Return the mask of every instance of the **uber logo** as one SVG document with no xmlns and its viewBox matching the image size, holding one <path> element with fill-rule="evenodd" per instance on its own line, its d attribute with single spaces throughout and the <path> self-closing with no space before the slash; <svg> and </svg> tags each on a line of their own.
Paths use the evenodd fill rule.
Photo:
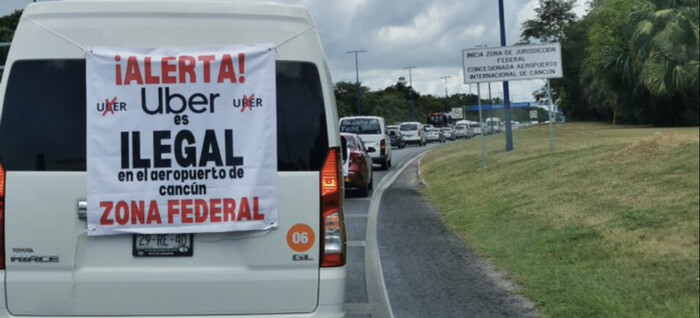
<svg viewBox="0 0 700 318">
<path fill-rule="evenodd" d="M 103 117 L 110 113 L 115 115 L 115 111 L 126 111 L 127 104 L 124 102 L 118 102 L 116 96 L 110 101 L 109 99 L 105 99 L 105 101 L 101 103 L 97 103 L 96 106 L 97 111 L 102 112 Z"/>
</svg>

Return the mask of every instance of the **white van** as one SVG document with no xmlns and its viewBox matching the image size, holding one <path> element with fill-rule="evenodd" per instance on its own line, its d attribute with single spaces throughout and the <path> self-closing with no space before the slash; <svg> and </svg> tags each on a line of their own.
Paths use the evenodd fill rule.
<svg viewBox="0 0 700 318">
<path fill-rule="evenodd" d="M 366 147 L 376 149 L 376 151 L 369 153 L 374 163 L 380 164 L 382 169 L 387 170 L 392 164 L 392 152 L 391 141 L 383 118 L 374 116 L 355 116 L 351 117 L 342 117 L 339 122 L 340 132 L 351 133 L 359 135 Z"/>
<path fill-rule="evenodd" d="M 74 317 L 133 316 L 340 317 L 344 316 L 346 257 L 340 141 L 333 87 L 318 34 L 308 11 L 298 6 L 231 1 L 164 1 L 74 0 L 28 4 L 16 31 L 0 86 L 0 249 L 0 317 L 31 316 L 67 316 Z M 84 210 L 86 203 L 86 84 L 86 51 L 93 47 L 157 48 L 162 47 L 205 47 L 260 43 L 276 44 L 278 203 L 279 226 L 267 232 L 192 233 L 191 255 L 140 258 L 135 252 L 135 235 L 87 236 Z M 297 224 L 309 225 L 311 235 L 303 241 L 309 244 L 305 254 L 297 253 L 288 246 L 290 229 Z M 105 140 L 105 145 L 119 143 Z"/>
</svg>

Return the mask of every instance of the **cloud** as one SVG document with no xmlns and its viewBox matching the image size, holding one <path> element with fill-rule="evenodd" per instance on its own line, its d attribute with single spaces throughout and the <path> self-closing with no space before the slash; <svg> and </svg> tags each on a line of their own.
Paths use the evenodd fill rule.
<svg viewBox="0 0 700 318">
<path fill-rule="evenodd" d="M 301 4 L 308 7 L 316 23 L 323 43 L 333 80 L 355 81 L 355 56 L 345 53 L 350 50 L 363 49 L 368 51 L 359 55 L 360 77 L 363 84 L 374 90 L 379 90 L 395 83 L 400 75 L 408 77 L 408 72 L 402 68 L 411 64 L 419 67 L 413 71 L 414 86 L 423 94 L 444 95 L 444 83 L 439 77 L 451 76 L 448 82 L 448 93 L 469 92 L 470 86 L 463 84 L 461 50 L 479 45 L 498 46 L 500 42 L 498 11 L 498 2 L 494 0 L 347 0 L 339 1 L 317 0 L 276 0 L 283 3 Z M 507 41 L 508 46 L 516 43 L 519 38 L 521 23 L 534 16 L 534 10 L 539 4 L 539 0 L 504 0 Z M 516 101 L 531 101 L 531 92 L 542 85 L 543 81 L 511 82 L 511 98 Z M 25 6 L 31 0 L 0 0 L 2 10 L 6 11 Z M 584 0 L 580 0 L 575 10 L 579 16 L 585 12 Z M 492 83 L 492 94 L 502 94 L 501 83 Z M 475 86 L 470 88 L 475 94 Z"/>
</svg>

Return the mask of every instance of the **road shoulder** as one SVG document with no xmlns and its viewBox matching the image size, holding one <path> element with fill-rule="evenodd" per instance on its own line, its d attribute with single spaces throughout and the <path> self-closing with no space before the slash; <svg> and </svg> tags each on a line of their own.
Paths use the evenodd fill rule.
<svg viewBox="0 0 700 318">
<path fill-rule="evenodd" d="M 398 317 L 538 317 L 533 303 L 517 293 L 518 288 L 507 280 L 507 275 L 495 271 L 490 264 L 477 258 L 463 242 L 442 224 L 439 213 L 419 192 L 420 183 L 417 173 L 418 162 L 414 160 L 385 192 L 379 207 L 379 216 L 377 234 L 383 274 L 393 312 Z"/>
</svg>

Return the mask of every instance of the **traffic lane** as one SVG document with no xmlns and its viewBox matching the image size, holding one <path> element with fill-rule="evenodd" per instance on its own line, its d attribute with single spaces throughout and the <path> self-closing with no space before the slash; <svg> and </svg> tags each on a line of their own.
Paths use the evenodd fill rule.
<svg viewBox="0 0 700 318">
<path fill-rule="evenodd" d="M 489 264 L 477 258 L 459 238 L 447 230 L 440 220 L 439 214 L 418 191 L 417 174 L 417 162 L 413 162 L 384 194 L 380 207 L 377 232 L 383 272 L 392 309 L 396 317 L 537 317 L 532 303 L 523 297 L 514 294 L 518 288 L 501 278 L 505 275 L 495 272 Z"/>
<path fill-rule="evenodd" d="M 374 176 L 375 178 L 374 185 L 377 186 L 385 176 L 395 168 L 400 166 L 404 161 L 412 158 L 422 152 L 443 144 L 436 143 L 432 143 L 426 145 L 422 147 L 414 145 L 407 145 L 404 149 L 392 148 L 392 167 L 387 170 L 381 170 L 380 166 L 375 164 L 373 170 Z"/>
</svg>

